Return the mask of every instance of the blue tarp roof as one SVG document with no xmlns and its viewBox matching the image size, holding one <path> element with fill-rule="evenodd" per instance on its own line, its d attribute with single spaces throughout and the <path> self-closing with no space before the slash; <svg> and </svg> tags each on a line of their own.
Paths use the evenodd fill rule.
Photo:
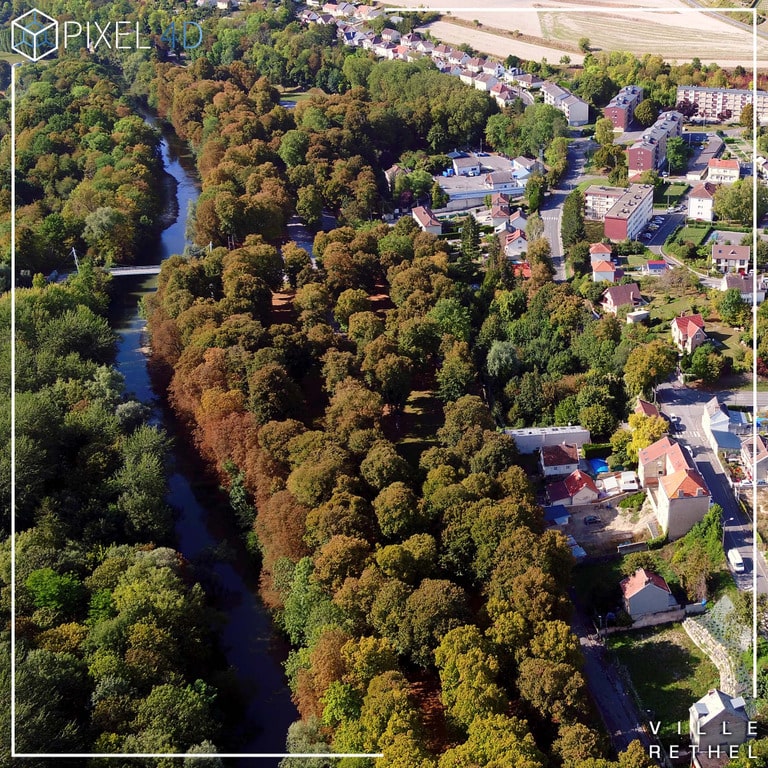
<svg viewBox="0 0 768 768">
<path fill-rule="evenodd" d="M 544 507 L 544 517 L 547 522 L 555 523 L 558 519 L 569 518 L 570 514 L 567 508 L 564 505 L 558 504 Z"/>
<path fill-rule="evenodd" d="M 716 441 L 719 450 L 730 450 L 739 451 L 741 448 L 741 442 L 738 436 L 730 432 L 718 431 L 713 431 L 712 433 Z"/>
</svg>

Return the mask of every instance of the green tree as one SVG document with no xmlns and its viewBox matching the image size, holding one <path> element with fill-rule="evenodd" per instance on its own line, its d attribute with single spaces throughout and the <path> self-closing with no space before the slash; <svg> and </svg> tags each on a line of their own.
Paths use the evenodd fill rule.
<svg viewBox="0 0 768 768">
<path fill-rule="evenodd" d="M 580 241 L 584 240 L 586 236 L 584 226 L 583 212 L 584 200 L 583 194 L 578 190 L 573 190 L 566 198 L 562 209 L 561 226 L 561 235 L 564 248 L 567 248 Z"/>
<path fill-rule="evenodd" d="M 530 211 L 537 212 L 540 208 L 544 198 L 543 197 L 546 190 L 546 181 L 543 175 L 535 173 L 531 175 L 526 183 L 525 191 L 525 195 L 528 205 Z"/>
<path fill-rule="evenodd" d="M 341 327 L 346 330 L 350 316 L 356 313 L 369 311 L 370 307 L 370 302 L 367 293 L 360 289 L 347 289 L 340 294 L 334 309 L 334 317 Z"/>
<path fill-rule="evenodd" d="M 436 210 L 445 207 L 448 203 L 450 199 L 447 193 L 443 191 L 436 179 L 432 185 L 430 193 L 431 201 L 431 207 Z"/>
<path fill-rule="evenodd" d="M 691 361 L 689 371 L 693 376 L 707 384 L 711 384 L 718 380 L 722 372 L 724 364 L 724 358 L 715 348 L 711 342 L 706 342 L 695 349 L 691 357 Z"/>
<path fill-rule="evenodd" d="M 631 352 L 625 364 L 624 375 L 625 386 L 631 395 L 649 395 L 657 385 L 666 380 L 676 367 L 677 357 L 675 350 L 661 341 L 657 340 L 637 347 Z"/>
<path fill-rule="evenodd" d="M 659 114 L 659 110 L 655 101 L 646 98 L 637 105 L 634 114 L 635 119 L 644 127 L 649 127 L 655 122 Z"/>
<path fill-rule="evenodd" d="M 739 119 L 739 125 L 749 129 L 753 128 L 753 121 L 754 109 L 752 103 L 747 103 L 742 107 Z"/>
<path fill-rule="evenodd" d="M 470 262 L 476 260 L 480 254 L 480 236 L 479 225 L 471 213 L 462 219 L 461 230 L 461 250 L 462 256 L 465 260 Z"/>
<path fill-rule="evenodd" d="M 745 325 L 748 320 L 749 314 L 749 306 L 742 298 L 739 289 L 735 288 L 731 288 L 724 292 L 717 303 L 718 311 L 721 317 L 728 325 L 735 326 Z"/>
<path fill-rule="evenodd" d="M 456 341 L 446 355 L 437 375 L 438 390 L 440 398 L 446 402 L 456 400 L 465 394 L 476 378 L 476 372 L 467 343 Z"/>
<path fill-rule="evenodd" d="M 580 51 L 585 54 L 589 53 L 591 49 L 590 39 L 586 37 L 581 37 L 578 41 L 578 46 Z"/>
<path fill-rule="evenodd" d="M 685 171 L 688 162 L 689 150 L 682 137 L 673 137 L 667 140 L 667 146 L 666 150 L 670 173 L 681 173 Z"/>
<path fill-rule="evenodd" d="M 601 147 L 605 147 L 613 145 L 614 141 L 614 128 L 613 123 L 610 118 L 604 117 L 598 120 L 595 124 L 595 131 L 594 138 Z"/>
</svg>

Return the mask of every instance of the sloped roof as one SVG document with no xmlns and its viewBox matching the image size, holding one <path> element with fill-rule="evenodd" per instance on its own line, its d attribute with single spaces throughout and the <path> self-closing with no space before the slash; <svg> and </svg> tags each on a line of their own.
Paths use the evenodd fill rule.
<svg viewBox="0 0 768 768">
<path fill-rule="evenodd" d="M 702 728 L 720 714 L 725 713 L 731 718 L 737 718 L 745 721 L 750 719 L 745 709 L 745 700 L 741 697 L 733 697 L 717 689 L 710 689 L 707 694 L 694 703 L 690 709 L 691 713 Z"/>
<path fill-rule="evenodd" d="M 634 412 L 640 414 L 647 416 L 660 416 L 660 412 L 656 405 L 639 398 L 635 407 Z"/>
<path fill-rule="evenodd" d="M 591 244 L 589 250 L 590 254 L 603 253 L 612 254 L 612 249 L 610 245 L 600 242 Z"/>
<path fill-rule="evenodd" d="M 663 487 L 667 497 L 671 499 L 684 497 L 687 498 L 709 495 L 709 490 L 704 480 L 697 470 L 689 468 L 684 469 L 680 469 L 670 474 L 660 478 L 659 482 Z"/>
<path fill-rule="evenodd" d="M 715 193 L 717 189 L 717 186 L 709 182 L 704 182 L 694 187 L 695 188 L 689 193 L 689 198 L 708 199 L 713 199 Z"/>
<path fill-rule="evenodd" d="M 580 470 L 576 470 L 566 477 L 564 481 L 570 495 L 573 496 L 585 487 L 597 494 L 599 490 L 590 476 Z"/>
<path fill-rule="evenodd" d="M 757 435 L 756 440 L 757 444 L 756 463 L 760 463 L 768 458 L 768 444 L 763 436 Z M 749 435 L 742 443 L 742 450 L 746 452 L 751 458 L 752 454 L 753 437 Z"/>
<path fill-rule="evenodd" d="M 662 577 L 655 573 L 642 568 L 638 568 L 635 573 L 621 581 L 620 584 L 623 596 L 627 599 L 632 597 L 644 589 L 647 585 L 652 585 L 670 594 L 671 590 L 666 582 Z"/>
<path fill-rule="evenodd" d="M 615 272 L 615 266 L 609 262 L 605 261 L 599 261 L 592 264 L 592 272 Z"/>
<path fill-rule="evenodd" d="M 633 305 L 635 301 L 641 298 L 640 290 L 636 283 L 631 283 L 608 288 L 603 294 L 604 300 L 611 299 L 613 306 L 618 307 L 625 305 Z"/>
<path fill-rule="evenodd" d="M 740 166 L 738 160 L 734 159 L 725 160 L 717 158 L 711 158 L 708 162 L 708 166 L 711 170 L 713 168 L 720 169 L 739 170 Z"/>
<path fill-rule="evenodd" d="M 563 443 L 559 445 L 542 447 L 541 452 L 542 462 L 544 466 L 553 467 L 578 463 L 578 446 L 574 444 Z"/>
</svg>

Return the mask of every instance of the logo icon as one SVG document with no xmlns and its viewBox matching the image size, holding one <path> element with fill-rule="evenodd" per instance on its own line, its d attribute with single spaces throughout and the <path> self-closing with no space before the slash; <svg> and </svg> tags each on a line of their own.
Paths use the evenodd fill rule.
<svg viewBox="0 0 768 768">
<path fill-rule="evenodd" d="M 31 61 L 36 62 L 50 55 L 58 49 L 58 22 L 53 18 L 34 8 L 13 21 L 12 22 L 12 49 Z"/>
</svg>

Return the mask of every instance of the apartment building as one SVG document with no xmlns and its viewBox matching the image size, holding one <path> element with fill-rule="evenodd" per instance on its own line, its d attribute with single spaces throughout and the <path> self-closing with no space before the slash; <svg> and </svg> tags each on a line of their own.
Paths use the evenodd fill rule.
<svg viewBox="0 0 768 768">
<path fill-rule="evenodd" d="M 684 117 L 681 113 L 673 110 L 661 114 L 656 121 L 628 150 L 628 172 L 630 176 L 637 175 L 649 170 L 659 170 L 665 165 L 667 141 L 682 134 L 682 128 Z"/>
<path fill-rule="evenodd" d="M 735 159 L 729 159 L 725 160 L 717 158 L 713 158 L 708 161 L 707 181 L 717 184 L 732 184 L 739 180 L 740 174 L 740 168 L 739 161 Z"/>
<path fill-rule="evenodd" d="M 698 112 L 694 117 L 715 121 L 722 120 L 737 122 L 740 118 L 742 109 L 748 103 L 752 103 L 753 97 L 752 90 L 744 89 L 734 89 L 707 87 L 687 85 L 677 87 L 677 103 L 686 100 L 698 106 Z M 768 92 L 758 90 L 755 106 L 759 123 L 763 124 L 768 123 Z"/>
<path fill-rule="evenodd" d="M 637 238 L 644 229 L 652 217 L 653 207 L 653 185 L 632 184 L 627 188 L 606 187 L 601 185 L 591 185 L 585 192 L 585 218 L 601 220 L 605 222 L 605 236 L 614 241 Z"/>
<path fill-rule="evenodd" d="M 544 103 L 553 106 L 562 112 L 566 116 L 569 126 L 578 126 L 587 124 L 589 120 L 589 107 L 587 103 L 573 94 L 569 91 L 551 82 L 546 82 L 540 87 L 544 98 Z"/>
<path fill-rule="evenodd" d="M 609 103 L 604 110 L 604 116 L 610 118 L 613 124 L 615 131 L 626 131 L 631 124 L 634 116 L 634 111 L 643 97 L 643 89 L 635 84 L 623 87 L 619 92 Z"/>
<path fill-rule="evenodd" d="M 703 182 L 695 187 L 689 194 L 688 199 L 688 218 L 698 220 L 712 222 L 714 217 L 713 211 L 714 195 L 716 190 L 716 186 L 709 182 Z"/>
</svg>

